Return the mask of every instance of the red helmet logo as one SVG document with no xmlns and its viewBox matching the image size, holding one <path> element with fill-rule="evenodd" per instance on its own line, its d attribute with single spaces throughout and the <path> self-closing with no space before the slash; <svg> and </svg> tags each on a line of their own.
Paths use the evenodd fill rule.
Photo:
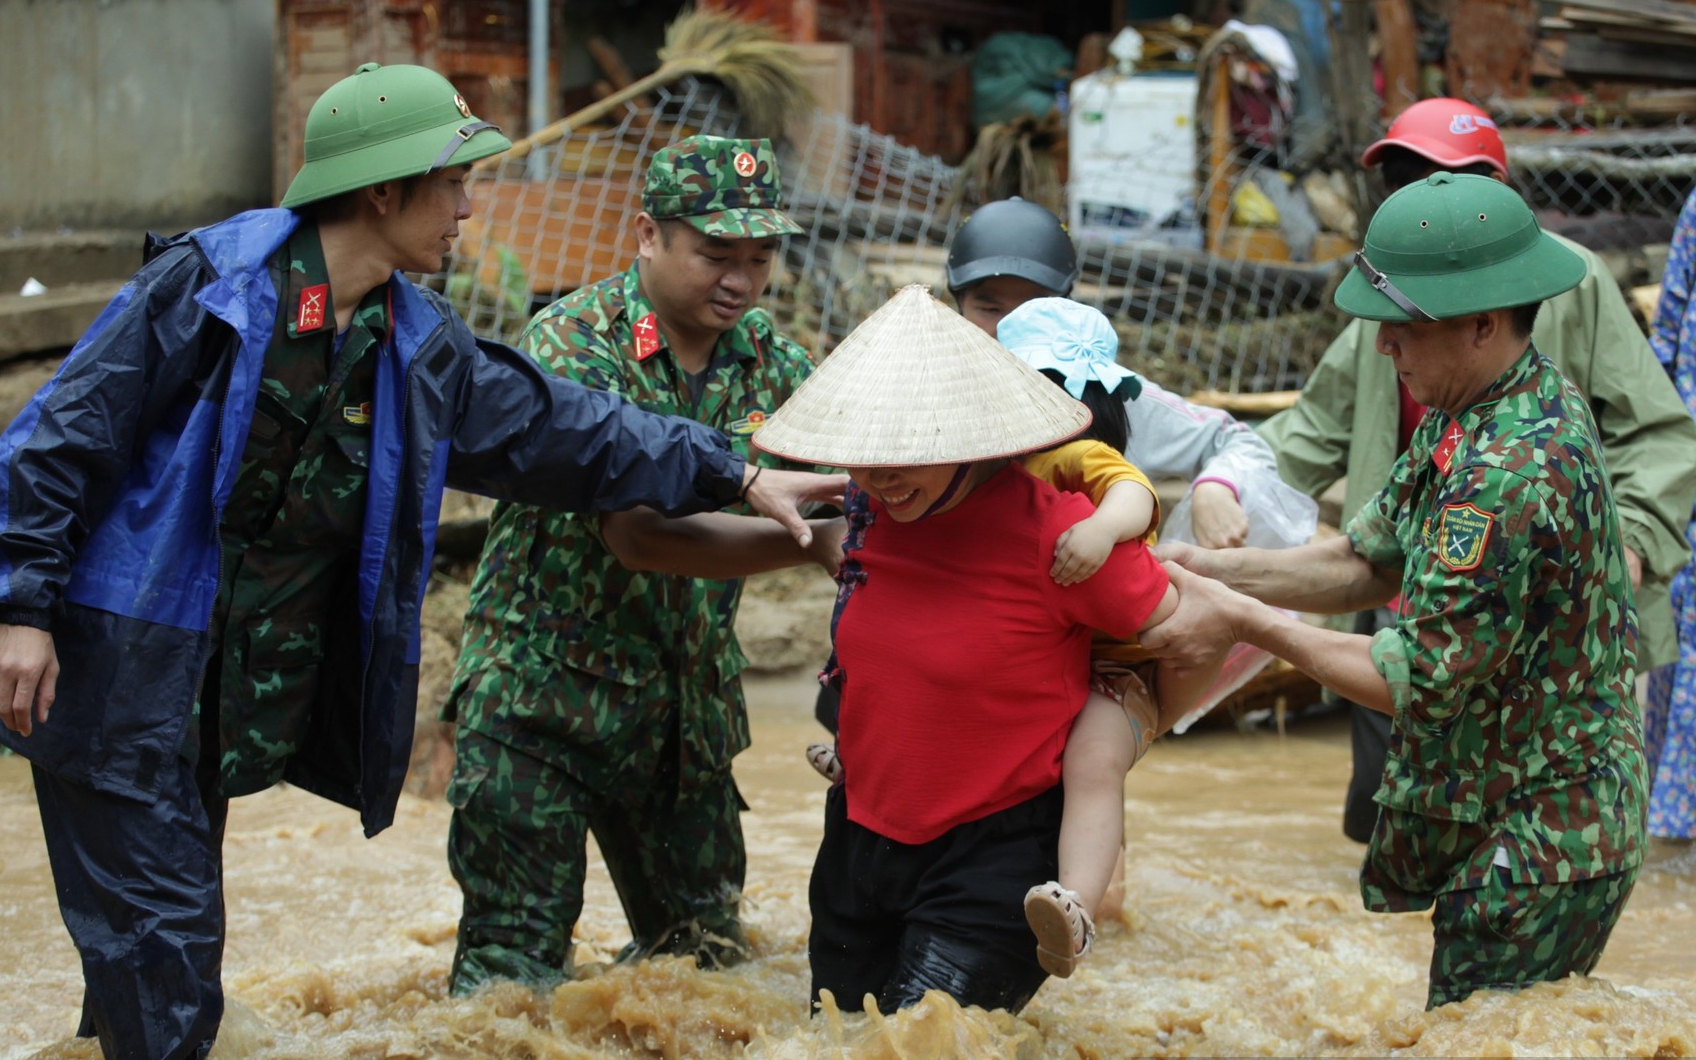
<svg viewBox="0 0 1696 1060">
<path fill-rule="evenodd" d="M 732 162 L 735 170 L 741 177 L 750 177 L 755 173 L 757 166 L 756 159 L 751 153 L 744 151 L 737 154 Z"/>
</svg>

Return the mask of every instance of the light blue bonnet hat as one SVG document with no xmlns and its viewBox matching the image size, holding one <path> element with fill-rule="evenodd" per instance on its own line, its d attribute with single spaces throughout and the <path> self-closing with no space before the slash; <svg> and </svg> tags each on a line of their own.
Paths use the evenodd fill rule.
<svg viewBox="0 0 1696 1060">
<path fill-rule="evenodd" d="M 1034 369 L 1055 371 L 1062 376 L 1064 389 L 1075 398 L 1081 399 L 1088 381 L 1098 381 L 1109 395 L 1120 395 L 1121 387 L 1131 387 L 1126 397 L 1134 397 L 1141 389 L 1141 381 L 1135 374 L 1117 363 L 1118 335 L 1107 317 L 1099 310 L 1066 297 L 1044 297 L 1027 301 L 1007 314 L 998 324 L 997 337 L 1001 344 Z"/>
</svg>

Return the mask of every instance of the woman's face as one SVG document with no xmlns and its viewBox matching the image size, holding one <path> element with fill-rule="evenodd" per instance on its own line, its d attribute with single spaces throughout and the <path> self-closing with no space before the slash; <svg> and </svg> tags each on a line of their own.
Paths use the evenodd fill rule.
<svg viewBox="0 0 1696 1060">
<path fill-rule="evenodd" d="M 1047 290 L 1028 280 L 1013 276 L 994 276 L 978 282 L 958 295 L 961 315 L 994 338 L 1000 320 L 1018 306 L 1035 298 L 1052 296 L 1057 293 Z"/>
<path fill-rule="evenodd" d="M 851 480 L 882 504 L 891 517 L 902 522 L 914 521 L 926 514 L 945 493 L 961 464 L 873 467 L 848 470 Z M 961 487 L 941 511 L 955 506 L 970 491 Z"/>
</svg>

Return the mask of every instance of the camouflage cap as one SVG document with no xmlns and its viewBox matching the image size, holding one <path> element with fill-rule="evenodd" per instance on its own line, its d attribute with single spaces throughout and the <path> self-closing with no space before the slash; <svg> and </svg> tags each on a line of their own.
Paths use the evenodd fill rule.
<svg viewBox="0 0 1696 1060">
<path fill-rule="evenodd" d="M 781 197 L 777 158 L 769 140 L 743 140 L 702 135 L 687 138 L 658 151 L 649 166 L 642 198 L 643 209 L 655 219 L 681 218 L 706 235 L 732 239 L 761 238 L 803 232 L 802 228 L 780 211 Z"/>
</svg>

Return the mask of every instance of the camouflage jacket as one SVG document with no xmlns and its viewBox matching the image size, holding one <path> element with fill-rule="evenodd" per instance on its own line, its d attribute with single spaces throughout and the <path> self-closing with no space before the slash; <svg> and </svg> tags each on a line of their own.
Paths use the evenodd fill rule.
<svg viewBox="0 0 1696 1060">
<path fill-rule="evenodd" d="M 1560 883 L 1623 871 L 1639 863 L 1644 839 L 1645 768 L 1640 719 L 1634 696 L 1636 620 L 1616 510 L 1588 408 L 1571 384 L 1533 347 L 1457 420 L 1434 408 L 1428 412 L 1383 490 L 1348 525 L 1354 551 L 1378 567 L 1403 569 L 1403 608 L 1397 625 L 1374 636 L 1371 655 L 1394 696 L 1395 723 L 1378 800 L 1383 809 L 1362 870 L 1361 887 L 1368 909 L 1425 909 L 1435 893 L 1482 885 L 1492 865 L 1505 869 L 1516 883 Z"/>
<path fill-rule="evenodd" d="M 621 685 L 690 687 L 691 695 L 669 697 L 681 705 L 680 734 L 685 763 L 703 770 L 719 769 L 748 744 L 746 716 L 732 680 L 746 664 L 731 628 L 742 583 L 633 572 L 621 566 L 600 536 L 598 519 L 503 503 L 496 511 L 471 593 L 466 640 L 446 712 L 461 723 L 561 765 L 597 787 L 616 763 L 654 748 L 649 734 L 670 728 L 673 719 L 631 718 L 611 704 L 585 705 L 579 716 L 560 716 L 528 697 L 480 693 L 480 675 L 491 669 L 514 672 L 520 684 L 546 682 L 559 665 Z M 544 367 L 593 388 L 617 392 L 646 410 L 686 416 L 725 432 L 735 450 L 754 461 L 775 466 L 775 457 L 749 451 L 748 438 L 812 370 L 805 348 L 776 334 L 768 313 L 753 307 L 720 340 L 697 398 L 665 345 L 634 266 L 625 272 L 574 292 L 535 316 L 520 342 Z M 693 694 L 701 689 L 723 689 L 723 694 Z"/>
<path fill-rule="evenodd" d="M 325 644 L 332 638 L 358 635 L 348 621 L 365 518 L 375 361 L 390 332 L 387 284 L 373 289 L 355 309 L 344 337 L 338 342 L 328 275 L 315 225 L 302 224 L 273 258 L 270 269 L 280 296 L 274 335 L 266 352 L 253 417 L 220 530 L 221 574 L 211 626 L 215 653 L 199 710 L 216 696 L 220 746 L 194 750 L 218 756 L 220 788 L 227 797 L 248 794 L 281 781 L 290 759 L 304 746 L 324 671 Z M 198 738 L 198 726 L 189 726 L 187 740 Z"/>
</svg>

